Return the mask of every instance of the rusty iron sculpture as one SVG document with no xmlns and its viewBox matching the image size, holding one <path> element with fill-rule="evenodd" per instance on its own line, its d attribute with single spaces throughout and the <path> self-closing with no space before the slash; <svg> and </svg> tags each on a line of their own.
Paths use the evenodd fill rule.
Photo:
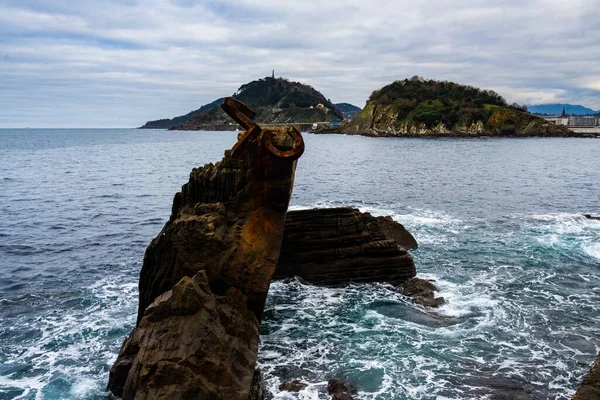
<svg viewBox="0 0 600 400">
<path fill-rule="evenodd" d="M 286 215 L 293 185 L 296 161 L 304 153 L 304 144 L 301 134 L 293 127 L 261 127 L 252 121 L 256 112 L 232 98 L 226 98 L 221 107 L 245 130 L 220 162 L 193 169 L 189 180 L 175 196 L 170 219 L 146 250 L 139 282 L 139 306 L 136 326 L 124 343 L 110 373 L 108 389 L 124 399 L 213 399 L 248 400 L 253 384 L 261 319 L 268 290 L 279 258 Z"/>
<path fill-rule="evenodd" d="M 293 127 L 270 127 L 264 130 L 252 121 L 256 114 L 255 112 L 244 104 L 231 97 L 223 99 L 222 109 L 239 124 L 245 131 L 234 146 L 230 152 L 234 157 L 238 149 L 246 145 L 248 141 L 255 141 L 263 131 L 266 135 L 265 146 L 271 153 L 278 157 L 293 160 L 298 159 L 303 153 L 305 148 L 303 140 L 299 131 Z M 294 139 L 294 143 L 291 150 L 283 151 L 274 146 L 271 139 L 279 132 L 284 131 Z"/>
</svg>

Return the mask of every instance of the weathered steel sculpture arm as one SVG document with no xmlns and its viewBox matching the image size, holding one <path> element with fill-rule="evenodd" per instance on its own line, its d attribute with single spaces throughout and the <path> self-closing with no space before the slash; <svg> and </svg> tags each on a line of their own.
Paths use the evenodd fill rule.
<svg viewBox="0 0 600 400">
<path fill-rule="evenodd" d="M 231 97 L 223 99 L 222 109 L 239 124 L 245 131 L 231 150 L 231 155 L 235 156 L 241 148 L 248 145 L 248 142 L 256 140 L 263 131 L 264 133 L 264 145 L 272 154 L 278 157 L 291 160 L 297 160 L 303 153 L 305 148 L 303 139 L 299 131 L 293 127 L 288 127 L 268 128 L 264 130 L 252 121 L 256 114 L 255 112 L 244 104 Z M 273 143 L 282 131 L 286 133 L 293 141 L 292 149 L 287 150 L 283 150 L 277 147 Z"/>
</svg>

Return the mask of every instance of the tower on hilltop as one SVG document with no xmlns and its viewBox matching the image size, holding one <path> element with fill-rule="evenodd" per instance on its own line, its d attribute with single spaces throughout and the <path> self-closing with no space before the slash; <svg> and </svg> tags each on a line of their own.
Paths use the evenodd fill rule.
<svg viewBox="0 0 600 400">
<path fill-rule="evenodd" d="M 275 79 L 274 68 L 272 71 L 272 79 Z"/>
</svg>

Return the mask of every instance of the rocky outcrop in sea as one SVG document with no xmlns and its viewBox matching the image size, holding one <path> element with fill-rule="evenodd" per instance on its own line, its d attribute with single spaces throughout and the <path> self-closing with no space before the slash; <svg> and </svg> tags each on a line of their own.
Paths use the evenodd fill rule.
<svg viewBox="0 0 600 400">
<path fill-rule="evenodd" d="M 441 122 L 432 126 L 428 126 L 423 123 L 400 119 L 394 107 L 390 106 L 374 104 L 367 104 L 363 110 L 358 113 L 349 121 L 343 123 L 338 127 L 327 132 L 378 137 L 471 137 L 490 136 L 513 137 L 573 137 L 596 136 L 576 133 L 563 126 L 556 125 L 543 119 L 524 112 L 506 108 L 496 108 L 491 110 L 489 118 L 485 121 L 475 121 L 467 123 L 459 123 L 449 126 Z"/>
<path fill-rule="evenodd" d="M 414 76 L 409 79 L 399 80 L 372 92 L 365 107 L 354 115 L 350 121 L 345 121 L 338 127 L 326 132 L 354 135 L 395 137 L 471 137 L 487 136 L 508 137 L 581 137 L 598 135 L 576 133 L 567 128 L 530 114 L 525 106 L 510 104 L 500 95 L 491 90 L 485 90 L 453 82 L 439 81 Z"/>
<path fill-rule="evenodd" d="M 329 286 L 353 283 L 383 282 L 398 285 L 415 276 L 416 272 L 413 258 L 405 249 L 417 248 L 417 243 L 413 236 L 400 224 L 387 217 L 375 217 L 352 208 L 331 208 L 291 211 L 287 213 L 281 253 L 274 279 L 290 278 L 297 276 L 312 284 Z"/>
<path fill-rule="evenodd" d="M 175 196 L 170 219 L 146 251 L 139 284 L 139 307 L 137 325 L 125 341 L 110 374 L 108 387 L 111 392 L 126 399 L 186 399 L 190 398 L 247 400 L 256 385 L 255 370 L 261 317 L 270 282 L 278 260 L 287 208 L 291 194 L 296 163 L 305 148 L 301 136 L 293 127 L 263 130 L 251 122 L 254 113 L 243 105 L 226 99 L 223 106 L 247 131 L 219 163 L 193 169 L 189 180 Z"/>
</svg>

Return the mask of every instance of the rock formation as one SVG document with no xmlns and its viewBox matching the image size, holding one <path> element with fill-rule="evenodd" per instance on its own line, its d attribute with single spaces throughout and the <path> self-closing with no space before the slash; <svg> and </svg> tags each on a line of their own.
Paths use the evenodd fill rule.
<svg viewBox="0 0 600 400">
<path fill-rule="evenodd" d="M 125 341 L 110 374 L 108 389 L 124 399 L 213 399 L 242 400 L 261 397 L 255 366 L 258 344 L 260 322 L 269 285 L 279 257 L 286 212 L 292 189 L 296 162 L 305 149 L 301 134 L 292 128 L 263 129 L 253 123 L 254 112 L 235 100 L 228 98 L 223 101 L 223 109 L 246 130 L 235 145 L 220 162 L 193 169 L 189 181 L 175 197 L 170 219 L 146 250 L 139 285 L 139 307 L 136 327 Z"/>
<path fill-rule="evenodd" d="M 583 215 L 586 219 L 595 220 L 600 220 L 600 216 L 594 216 L 590 214 L 583 214 Z"/>
<path fill-rule="evenodd" d="M 353 395 L 356 394 L 357 390 L 354 386 L 350 385 L 346 385 L 341 379 L 337 378 L 333 378 L 328 381 L 328 393 L 332 396 L 330 400 L 352 400 L 354 399 Z"/>
<path fill-rule="evenodd" d="M 600 353 L 588 374 L 584 378 L 572 400 L 595 400 L 600 399 Z"/>
<path fill-rule="evenodd" d="M 298 392 L 302 390 L 308 386 L 307 382 L 300 380 L 296 379 L 294 380 L 282 383 L 279 387 L 279 390 L 282 391 L 294 392 Z"/>
<path fill-rule="evenodd" d="M 274 279 L 280 279 L 298 276 L 310 283 L 320 285 L 338 285 L 353 282 L 386 282 L 396 285 L 400 284 L 415 276 L 416 271 L 412 257 L 404 248 L 415 248 L 417 244 L 413 237 L 406 231 L 402 225 L 394 221 L 389 217 L 375 217 L 352 208 L 332 208 L 292 211 L 287 214 L 281 253 Z"/>
<path fill-rule="evenodd" d="M 576 133 L 563 126 L 556 125 L 541 118 L 524 112 L 504 107 L 491 107 L 486 111 L 490 114 L 486 121 L 469 121 L 449 126 L 440 122 L 430 126 L 420 122 L 398 119 L 398 115 L 393 106 L 385 105 L 373 105 L 367 104 L 363 110 L 355 115 L 352 120 L 342 123 L 339 127 L 329 131 L 329 133 L 337 133 L 378 137 L 478 137 L 483 136 L 516 137 L 588 137 L 597 135 Z"/>
<path fill-rule="evenodd" d="M 427 307 L 439 307 L 444 304 L 445 300 L 443 297 L 435 297 L 435 292 L 439 291 L 437 287 L 430 281 L 418 278 L 413 278 L 401 284 L 402 291 L 406 296 L 411 297 L 413 302 Z"/>
<path fill-rule="evenodd" d="M 509 105 L 507 101 L 493 91 L 478 89 L 470 86 L 444 81 L 426 80 L 416 76 L 412 78 L 394 82 L 372 93 L 365 107 L 354 115 L 352 119 L 344 123 L 328 132 L 372 136 L 408 137 L 417 136 L 454 137 L 499 136 L 526 136 L 581 137 L 598 135 L 575 133 L 564 126 L 560 126 L 528 113 L 526 109 L 516 104 Z"/>
</svg>

